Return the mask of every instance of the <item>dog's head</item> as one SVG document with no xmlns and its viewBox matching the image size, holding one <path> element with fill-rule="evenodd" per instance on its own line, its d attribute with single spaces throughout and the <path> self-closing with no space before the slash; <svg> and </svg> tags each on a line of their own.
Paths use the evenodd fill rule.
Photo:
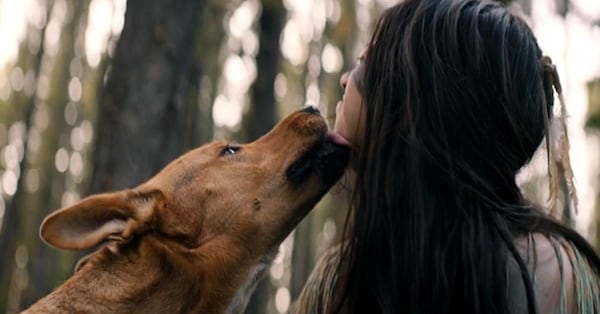
<svg viewBox="0 0 600 314">
<path fill-rule="evenodd" d="M 230 251 L 232 247 L 241 248 L 245 259 L 260 258 L 279 244 L 342 174 L 347 163 L 349 149 L 335 134 L 329 133 L 326 123 L 317 111 L 309 107 L 291 115 L 278 124 L 272 131 L 256 141 L 245 145 L 232 145 L 219 141 L 211 143 L 185 154 L 168 165 L 150 180 L 133 189 L 89 196 L 72 206 L 58 210 L 45 218 L 40 230 L 41 237 L 52 246 L 67 249 L 86 249 L 108 241 L 126 244 L 135 239 L 150 239 L 157 245 L 178 255 L 187 255 L 190 259 L 200 256 L 206 260 L 217 251 Z"/>
</svg>

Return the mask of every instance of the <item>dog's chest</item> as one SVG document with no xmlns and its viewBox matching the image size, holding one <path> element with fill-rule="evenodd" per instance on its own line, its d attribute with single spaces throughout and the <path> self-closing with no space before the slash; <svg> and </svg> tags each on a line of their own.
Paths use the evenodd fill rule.
<svg viewBox="0 0 600 314">
<path fill-rule="evenodd" d="M 249 273 L 244 283 L 237 291 L 230 304 L 225 312 L 227 314 L 236 314 L 243 313 L 248 302 L 250 297 L 256 288 L 257 284 L 263 276 L 265 272 L 269 265 L 269 263 L 265 262 L 261 262 L 255 266 Z"/>
</svg>

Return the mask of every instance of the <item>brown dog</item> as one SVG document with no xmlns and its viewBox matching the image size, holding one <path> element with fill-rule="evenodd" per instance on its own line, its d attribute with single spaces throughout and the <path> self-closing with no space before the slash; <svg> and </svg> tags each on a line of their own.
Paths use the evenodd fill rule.
<svg viewBox="0 0 600 314">
<path fill-rule="evenodd" d="M 348 159 L 348 149 L 337 135 L 328 132 L 327 125 L 316 109 L 308 107 L 285 119 L 269 133 L 253 143 L 240 146 L 230 146 L 223 142 L 214 142 L 186 154 L 174 161 L 148 181 L 133 189 L 91 196 L 72 206 L 58 210 L 45 219 L 40 230 L 41 236 L 47 243 L 58 248 L 77 250 L 91 248 L 103 243 L 103 247 L 83 260 L 74 275 L 53 292 L 30 307 L 25 313 L 241 313 L 260 275 L 269 263 L 283 240 L 341 175 Z"/>
</svg>

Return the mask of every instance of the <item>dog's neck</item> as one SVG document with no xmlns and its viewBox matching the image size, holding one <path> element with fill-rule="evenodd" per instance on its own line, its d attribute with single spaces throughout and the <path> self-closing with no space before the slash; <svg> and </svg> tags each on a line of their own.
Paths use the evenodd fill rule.
<svg viewBox="0 0 600 314">
<path fill-rule="evenodd" d="M 227 314 L 243 313 L 252 294 L 255 290 L 259 281 L 263 277 L 265 272 L 275 257 L 278 250 L 274 249 L 267 254 L 257 263 L 249 268 L 250 269 L 243 280 L 243 284 L 236 292 L 225 312 Z"/>
<path fill-rule="evenodd" d="M 161 254 L 153 250 L 136 248 L 125 254 L 115 254 L 106 248 L 96 254 L 73 276 L 53 292 L 33 305 L 26 313 L 80 313 L 183 313 L 187 312 L 202 313 L 241 313 L 268 264 L 264 262 L 250 263 L 222 263 L 220 269 L 214 273 L 200 269 L 192 276 L 189 271 L 182 271 Z"/>
</svg>

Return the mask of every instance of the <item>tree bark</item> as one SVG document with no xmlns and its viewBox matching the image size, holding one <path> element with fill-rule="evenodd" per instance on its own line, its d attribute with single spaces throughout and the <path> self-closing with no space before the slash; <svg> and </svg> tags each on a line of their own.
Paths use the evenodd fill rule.
<svg viewBox="0 0 600 314">
<path fill-rule="evenodd" d="M 196 115 L 196 123 L 191 142 L 192 146 L 196 146 L 213 140 L 214 136 L 214 124 L 212 114 L 213 103 L 218 92 L 218 81 L 222 71 L 222 64 L 219 62 L 223 45 L 227 38 L 223 25 L 224 17 L 231 3 L 224 3 L 220 0 L 209 0 L 205 5 L 201 22 L 198 27 L 196 43 L 196 54 L 195 63 L 198 69 L 199 77 L 200 81 L 198 83 L 199 90 L 194 101 L 198 103 Z"/>
<path fill-rule="evenodd" d="M 198 73 L 191 66 L 195 50 L 194 39 L 204 1 L 192 0 L 128 0 L 124 27 L 114 53 L 114 57 L 100 105 L 96 130 L 96 139 L 91 184 L 91 192 L 133 187 L 148 179 L 170 161 L 179 155 L 188 145 L 182 140 L 190 124 L 185 121 L 192 109 L 186 97 L 192 84 L 189 79 Z"/>
<path fill-rule="evenodd" d="M 279 41 L 286 17 L 286 10 L 281 0 L 262 0 L 262 11 L 259 20 L 259 50 L 256 58 L 257 76 L 252 88 L 251 95 L 251 104 L 243 119 L 242 126 L 242 137 L 244 141 L 253 141 L 268 132 L 275 124 L 277 120 L 277 105 L 274 92 L 274 84 L 276 76 L 279 72 L 281 55 Z"/>
</svg>

